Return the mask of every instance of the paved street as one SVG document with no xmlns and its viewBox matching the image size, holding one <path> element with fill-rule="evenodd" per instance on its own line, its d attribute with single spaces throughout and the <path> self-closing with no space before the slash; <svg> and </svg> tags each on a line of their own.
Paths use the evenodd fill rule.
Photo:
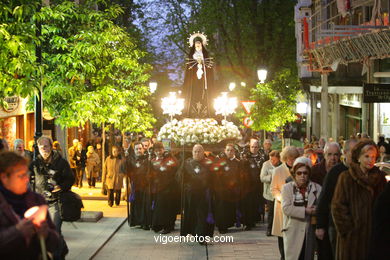
<svg viewBox="0 0 390 260">
<path fill-rule="evenodd" d="M 232 235 L 235 242 L 227 243 L 210 243 L 207 247 L 194 243 L 169 243 L 165 245 L 155 242 L 154 236 L 157 235 L 152 231 L 146 231 L 136 228 L 128 228 L 127 222 L 102 249 L 94 259 L 208 259 L 225 259 L 255 259 L 274 260 L 278 259 L 277 239 L 274 237 L 265 237 L 264 223 L 252 231 L 243 231 L 240 229 L 231 228 L 231 232 L 225 235 Z M 178 227 L 180 221 L 176 221 L 176 231 L 168 235 L 179 235 Z M 214 235 L 220 235 L 216 231 Z"/>
<path fill-rule="evenodd" d="M 139 259 L 208 259 L 254 259 L 275 260 L 279 259 L 277 240 L 275 237 L 265 237 L 265 224 L 261 223 L 252 231 L 243 231 L 242 228 L 231 228 L 225 236 L 233 236 L 233 242 L 225 243 L 210 243 L 206 246 L 202 246 L 195 242 L 171 243 L 163 244 L 154 240 L 160 235 L 150 231 L 145 231 L 138 228 L 130 228 L 127 223 L 126 218 L 126 203 L 122 200 L 120 206 L 109 207 L 105 198 L 100 192 L 100 182 L 99 187 L 92 189 L 87 188 L 84 182 L 84 188 L 80 189 L 74 187 L 71 189 L 79 194 L 83 197 L 84 208 L 83 211 L 103 211 L 103 218 L 95 223 L 87 222 L 63 223 L 63 233 L 68 245 L 70 251 L 66 259 L 71 260 L 98 259 Z M 169 236 L 179 235 L 180 220 L 178 220 L 174 231 Z M 217 230 L 213 235 L 218 236 L 220 235 Z"/>
</svg>

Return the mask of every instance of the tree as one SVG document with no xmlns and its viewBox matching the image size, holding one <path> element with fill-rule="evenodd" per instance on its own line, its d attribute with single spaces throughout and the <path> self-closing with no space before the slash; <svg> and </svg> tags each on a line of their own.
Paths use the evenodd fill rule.
<svg viewBox="0 0 390 260">
<path fill-rule="evenodd" d="M 276 74 L 274 79 L 263 84 L 259 83 L 256 87 L 251 90 L 251 99 L 256 102 L 251 111 L 251 118 L 254 122 L 251 128 L 256 131 L 260 130 L 275 131 L 279 128 L 284 126 L 288 122 L 295 120 L 296 116 L 294 112 L 296 103 L 297 96 L 300 92 L 300 83 L 296 75 L 294 75 L 290 70 L 286 69 Z"/>
<path fill-rule="evenodd" d="M 39 2 L 26 0 L 9 0 L 0 2 L 0 66 L 0 97 L 10 96 L 15 94 L 25 97 L 34 93 L 39 84 L 39 71 L 37 68 L 34 44 L 40 42 L 35 33 L 36 27 L 32 18 L 37 9 Z"/>
<path fill-rule="evenodd" d="M 160 30 L 165 33 L 166 37 L 180 52 L 170 52 L 169 55 L 180 55 L 181 64 L 187 50 L 186 46 L 188 36 L 194 31 L 205 32 L 209 37 L 209 43 L 208 48 L 215 58 L 218 77 L 220 82 L 225 85 L 232 80 L 245 81 L 249 86 L 254 86 L 256 81 L 256 71 L 260 65 L 268 69 L 270 78 L 281 69 L 288 68 L 292 70 L 296 67 L 295 63 L 294 8 L 296 1 L 292 0 L 265 0 L 261 1 L 255 0 L 240 1 L 236 0 L 160 0 L 152 3 L 158 11 L 152 18 L 153 22 L 158 21 L 164 28 Z"/>
<path fill-rule="evenodd" d="M 69 1 L 60 1 L 60 3 L 43 7 L 40 12 L 35 12 L 30 20 L 26 19 L 33 28 L 29 33 L 35 36 L 34 20 L 42 24 L 42 36 L 38 39 L 42 49 L 42 64 L 32 64 L 41 69 L 40 77 L 33 80 L 36 88 L 40 80 L 42 85 L 44 105 L 50 111 L 52 115 L 57 117 L 56 122 L 67 127 L 83 125 L 88 119 L 94 123 L 111 123 L 121 130 L 134 131 L 145 131 L 151 128 L 154 119 L 150 112 L 150 107 L 148 101 L 150 94 L 145 84 L 149 77 L 150 65 L 142 61 L 146 54 L 138 48 L 135 40 L 122 28 L 113 22 L 124 11 L 117 5 L 104 5 L 105 1 L 101 1 L 104 11 L 94 9 L 95 1 L 87 1 L 79 5 Z M 14 91 L 13 93 L 25 96 L 33 94 L 35 89 L 20 83 L 24 86 L 23 91 Z M 33 57 L 35 55 L 32 42 L 29 42 Z M 14 7 L 9 10 L 14 10 L 18 7 Z"/>
</svg>

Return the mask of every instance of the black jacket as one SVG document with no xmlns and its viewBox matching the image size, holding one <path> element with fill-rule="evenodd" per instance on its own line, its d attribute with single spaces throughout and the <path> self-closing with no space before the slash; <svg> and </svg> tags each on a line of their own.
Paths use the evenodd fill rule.
<svg viewBox="0 0 390 260">
<path fill-rule="evenodd" d="M 384 190 L 378 197 L 374 207 L 372 228 L 371 243 L 370 254 L 368 259 L 372 259 L 381 260 L 389 259 L 390 251 L 390 224 L 389 226 L 390 218 L 390 181 Z"/>
<path fill-rule="evenodd" d="M 60 191 L 66 191 L 70 190 L 74 182 L 74 176 L 71 170 L 68 162 L 63 158 L 55 151 L 53 151 L 51 157 L 51 162 L 45 163 L 41 155 L 38 155 L 37 159 L 33 161 L 30 166 L 30 170 L 34 176 L 33 181 L 33 188 L 35 188 L 35 191 L 43 195 L 48 202 L 50 203 L 54 202 L 58 200 L 58 190 L 54 188 L 57 184 L 60 188 Z"/>
<path fill-rule="evenodd" d="M 317 228 L 327 229 L 329 225 L 334 226 L 333 221 L 331 215 L 331 204 L 333 196 L 335 190 L 339 175 L 344 171 L 348 169 L 344 163 L 339 163 L 332 168 L 325 176 L 323 183 L 322 190 L 319 197 L 316 212 L 317 210 Z"/>
</svg>

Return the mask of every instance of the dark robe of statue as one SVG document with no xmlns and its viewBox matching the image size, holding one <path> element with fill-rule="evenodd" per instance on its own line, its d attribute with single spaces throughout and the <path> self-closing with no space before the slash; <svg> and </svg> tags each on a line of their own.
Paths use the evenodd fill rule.
<svg viewBox="0 0 390 260">
<path fill-rule="evenodd" d="M 191 118 L 206 118 L 214 116 L 214 110 L 212 105 L 215 94 L 213 81 L 214 77 L 213 78 L 212 60 L 209 56 L 208 52 L 200 40 L 196 40 L 190 50 L 187 61 L 183 89 L 186 105 L 185 104 L 184 116 Z"/>
</svg>

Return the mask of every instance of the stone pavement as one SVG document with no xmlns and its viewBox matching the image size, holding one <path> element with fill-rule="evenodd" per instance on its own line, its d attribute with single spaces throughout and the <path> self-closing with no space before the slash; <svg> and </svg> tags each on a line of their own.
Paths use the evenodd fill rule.
<svg viewBox="0 0 390 260">
<path fill-rule="evenodd" d="M 126 204 L 122 201 L 120 206 L 109 207 L 106 201 L 101 201 L 83 200 L 85 211 L 103 211 L 103 218 L 96 222 L 76 222 L 72 223 L 64 222 L 62 228 L 63 234 L 69 248 L 69 253 L 66 258 L 68 260 L 78 260 L 89 259 L 109 238 L 121 224 L 125 221 L 127 216 L 126 209 Z"/>
<path fill-rule="evenodd" d="M 103 248 L 99 252 L 93 259 L 116 259 L 173 259 L 186 259 L 190 260 L 201 259 L 254 259 L 275 260 L 280 259 L 278 251 L 277 240 L 275 237 L 265 237 L 265 224 L 261 224 L 251 231 L 244 231 L 241 229 L 231 228 L 225 236 L 233 236 L 233 242 L 227 243 L 211 243 L 207 246 L 202 246 L 197 243 L 168 243 L 166 244 L 156 243 L 154 237 L 159 235 L 151 231 L 145 231 L 138 228 L 131 228 L 125 223 Z M 175 231 L 168 236 L 179 235 L 178 229 L 180 224 L 177 220 Z M 220 235 L 217 231 L 213 235 Z"/>
<path fill-rule="evenodd" d="M 242 228 L 231 228 L 225 236 L 233 236 L 233 242 L 225 243 L 210 243 L 206 246 L 202 246 L 195 242 L 171 243 L 164 244 L 155 242 L 155 236 L 160 236 L 152 231 L 145 231 L 138 228 L 130 228 L 127 224 L 126 202 L 121 200 L 121 206 L 108 207 L 106 197 L 100 194 L 100 188 L 90 189 L 86 187 L 84 182 L 84 189 L 73 188 L 72 190 L 78 193 L 83 197 L 84 211 L 103 211 L 103 218 L 96 223 L 86 222 L 75 222 L 76 229 L 71 223 L 63 223 L 62 230 L 70 251 L 66 258 L 67 260 L 108 259 L 112 260 L 123 259 L 135 259 L 139 260 L 148 259 L 195 259 L 219 259 L 223 260 L 236 259 L 249 259 L 272 260 L 280 259 L 278 249 L 276 237 L 269 237 L 265 236 L 266 224 L 258 224 L 256 228 L 250 231 L 243 231 Z M 176 221 L 176 229 L 169 236 L 179 235 L 180 221 Z M 215 236 L 220 235 L 217 230 L 214 234 Z"/>
</svg>

